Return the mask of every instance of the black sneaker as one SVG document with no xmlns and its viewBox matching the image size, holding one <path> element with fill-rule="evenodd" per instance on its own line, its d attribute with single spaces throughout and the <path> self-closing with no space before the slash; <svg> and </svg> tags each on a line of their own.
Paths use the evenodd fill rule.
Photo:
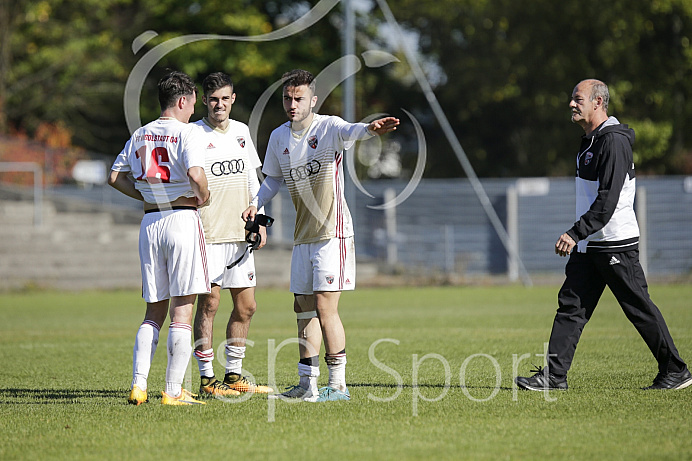
<svg viewBox="0 0 692 461">
<path fill-rule="evenodd" d="M 568 388 L 566 377 L 559 378 L 551 373 L 547 373 L 547 370 L 541 367 L 537 367 L 530 372 L 536 372 L 532 377 L 517 377 L 515 381 L 518 387 L 522 389 L 534 391 L 557 390 L 567 390 Z"/>
<path fill-rule="evenodd" d="M 679 372 L 658 373 L 654 380 L 652 385 L 644 388 L 644 390 L 659 389 L 682 389 L 692 385 L 692 375 L 687 367 L 683 371 Z"/>
</svg>

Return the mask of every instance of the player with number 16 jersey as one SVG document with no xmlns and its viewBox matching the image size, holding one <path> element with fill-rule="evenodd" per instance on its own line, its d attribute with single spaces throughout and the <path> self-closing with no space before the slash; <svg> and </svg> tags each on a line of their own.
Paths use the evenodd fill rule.
<svg viewBox="0 0 692 461">
<path fill-rule="evenodd" d="M 136 189 L 142 194 L 144 201 L 151 204 L 172 202 L 179 197 L 194 197 L 188 176 L 188 169 L 195 166 L 205 167 L 205 153 L 200 141 L 196 140 L 196 134 L 193 125 L 181 122 L 173 118 L 161 117 L 136 130 L 114 163 L 112 169 L 118 171 L 131 171 L 134 177 Z"/>
<path fill-rule="evenodd" d="M 137 332 L 133 354 L 133 378 L 128 402 L 137 406 L 148 401 L 148 377 L 153 356 L 157 347 L 161 327 L 170 313 L 170 321 L 167 343 L 168 361 L 166 371 L 166 385 L 160 402 L 165 405 L 195 405 L 204 403 L 194 399 L 194 395 L 181 388 L 191 353 L 191 323 L 193 306 L 197 295 L 210 292 L 203 230 L 197 208 L 209 203 L 210 195 L 204 168 L 204 150 L 196 139 L 194 127 L 187 124 L 194 110 L 197 90 L 193 80 L 183 72 L 171 71 L 158 82 L 158 97 L 162 113 L 158 119 L 135 131 L 114 162 L 107 183 L 129 197 L 142 201 L 144 214 L 140 225 L 139 244 L 140 265 L 142 276 L 142 295 L 147 304 L 145 318 Z"/>
</svg>

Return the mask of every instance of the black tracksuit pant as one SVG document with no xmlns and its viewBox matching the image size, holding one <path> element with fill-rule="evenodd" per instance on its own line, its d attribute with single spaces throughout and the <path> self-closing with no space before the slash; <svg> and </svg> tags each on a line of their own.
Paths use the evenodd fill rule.
<svg viewBox="0 0 692 461">
<path fill-rule="evenodd" d="M 558 294 L 558 308 L 554 321 L 549 344 L 549 355 L 548 360 L 549 372 L 557 376 L 565 376 L 570 367 L 579 340 L 584 327 L 591 317 L 606 286 L 610 288 L 627 317 L 637 330 L 648 346 L 658 363 L 660 373 L 681 371 L 687 366 L 680 357 L 663 317 L 659 310 L 650 298 L 644 273 L 640 264 L 638 249 L 620 253 L 605 252 L 583 253 L 573 252 L 565 268 L 566 278 Z"/>
</svg>

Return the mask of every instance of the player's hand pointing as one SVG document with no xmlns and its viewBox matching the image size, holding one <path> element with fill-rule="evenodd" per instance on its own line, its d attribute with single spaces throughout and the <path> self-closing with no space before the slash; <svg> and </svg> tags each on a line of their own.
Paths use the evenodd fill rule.
<svg viewBox="0 0 692 461">
<path fill-rule="evenodd" d="M 368 126 L 368 130 L 371 134 L 382 135 L 389 132 L 394 131 L 400 122 L 398 118 L 392 117 L 385 117 L 371 122 Z"/>
</svg>

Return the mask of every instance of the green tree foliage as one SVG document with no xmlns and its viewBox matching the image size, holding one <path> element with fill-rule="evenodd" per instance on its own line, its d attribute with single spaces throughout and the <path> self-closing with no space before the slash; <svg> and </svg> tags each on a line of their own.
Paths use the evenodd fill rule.
<svg viewBox="0 0 692 461">
<path fill-rule="evenodd" d="M 479 176 L 572 175 L 575 150 L 582 130 L 569 122 L 568 100 L 577 81 L 591 77 L 603 79 L 611 87 L 610 113 L 637 130 L 635 152 L 640 172 L 669 174 L 692 173 L 692 131 L 685 129 L 692 116 L 691 46 L 692 4 L 687 0 L 629 0 L 565 2 L 550 0 L 515 1 L 507 0 L 387 0 L 394 15 L 406 31 L 418 33 L 420 58 L 434 85 L 435 93 Z M 154 47 L 169 40 L 190 34 L 259 35 L 274 31 L 304 16 L 319 1 L 181 0 L 0 0 L 0 132 L 19 131 L 33 135 L 42 123 L 63 124 L 75 144 L 113 157 L 128 136 L 123 113 L 123 90 L 135 64 Z M 238 96 L 232 117 L 247 122 L 259 96 L 286 71 L 300 66 L 317 74 L 341 56 L 341 9 L 339 5 L 316 24 L 298 34 L 276 41 L 201 40 L 168 53 L 150 73 L 141 96 L 141 120 L 145 123 L 158 115 L 155 84 L 167 67 L 183 70 L 199 82 L 210 72 L 222 70 L 232 75 Z M 403 54 L 393 46 L 392 31 L 382 27 L 385 20 L 373 0 L 371 10 L 358 15 L 356 54 L 379 48 L 396 54 L 402 62 L 379 67 L 364 67 L 357 73 L 357 120 L 379 111 L 405 118 L 401 109 L 410 110 L 424 126 L 429 152 L 426 177 L 463 177 L 463 172 L 415 80 Z M 277 93 L 271 100 L 262 118 L 257 145 L 262 155 L 270 131 L 285 120 Z M 415 140 L 408 125 L 398 133 L 405 167 L 413 168 Z M 324 113 L 341 113 L 341 88 L 337 88 L 321 108 Z M 133 53 L 133 40 L 148 30 L 157 34 Z M 200 102 L 194 119 L 205 114 Z"/>
<path fill-rule="evenodd" d="M 612 98 L 609 113 L 639 129 L 635 150 L 641 171 L 661 173 L 691 173 L 689 165 L 685 167 L 692 141 L 687 125 L 692 115 L 690 71 L 692 67 L 690 40 L 692 29 L 692 3 L 685 0 L 637 0 L 602 2 L 587 0 L 579 2 L 488 0 L 441 0 L 427 3 L 421 12 L 420 2 L 410 0 L 389 0 L 394 14 L 404 26 L 420 33 L 420 45 L 424 55 L 435 59 L 445 72 L 448 81 L 436 88 L 436 93 L 478 173 L 483 176 L 538 175 L 573 175 L 573 155 L 582 131 L 569 123 L 568 101 L 573 88 L 582 78 L 600 78 L 610 85 Z M 462 174 L 434 123 L 428 125 L 430 142 L 436 144 L 431 175 Z"/>
<path fill-rule="evenodd" d="M 69 1 L 51 0 L 38 1 L 2 0 L 2 16 L 7 18 L 3 33 L 6 37 L 1 46 L 4 55 L 0 84 L 5 97 L 0 99 L 0 112 L 4 112 L 6 123 L 2 128 L 33 134 L 44 123 L 64 122 L 76 143 L 93 150 L 100 150 L 112 136 L 123 136 L 122 116 L 114 112 L 113 100 L 117 99 L 132 62 L 123 51 L 127 49 L 127 31 L 132 24 L 133 10 L 132 2 L 127 0 L 73 0 Z"/>
<path fill-rule="evenodd" d="M 231 116 L 247 123 L 258 98 L 287 71 L 299 67 L 306 68 L 316 74 L 340 56 L 339 33 L 330 23 L 328 17 L 299 34 L 273 41 L 246 41 L 225 39 L 201 40 L 176 49 L 167 55 L 158 63 L 151 76 L 149 94 L 142 97 L 142 120 L 146 121 L 156 116 L 158 111 L 154 84 L 167 68 L 179 69 L 187 73 L 200 84 L 204 77 L 211 72 L 222 71 L 228 73 L 233 79 L 237 96 Z M 314 5 L 307 2 L 284 1 L 266 2 L 252 2 L 244 0 L 211 0 L 203 2 L 165 0 L 152 7 L 147 28 L 160 34 L 145 45 L 145 49 L 137 53 L 138 57 L 149 49 L 174 38 L 195 34 L 213 34 L 226 37 L 245 37 L 260 36 L 279 29 L 297 20 Z M 262 117 L 257 147 L 262 155 L 271 130 L 286 120 L 281 108 L 281 101 L 277 92 L 268 105 Z M 200 100 L 192 120 L 199 119 L 207 113 Z"/>
</svg>

